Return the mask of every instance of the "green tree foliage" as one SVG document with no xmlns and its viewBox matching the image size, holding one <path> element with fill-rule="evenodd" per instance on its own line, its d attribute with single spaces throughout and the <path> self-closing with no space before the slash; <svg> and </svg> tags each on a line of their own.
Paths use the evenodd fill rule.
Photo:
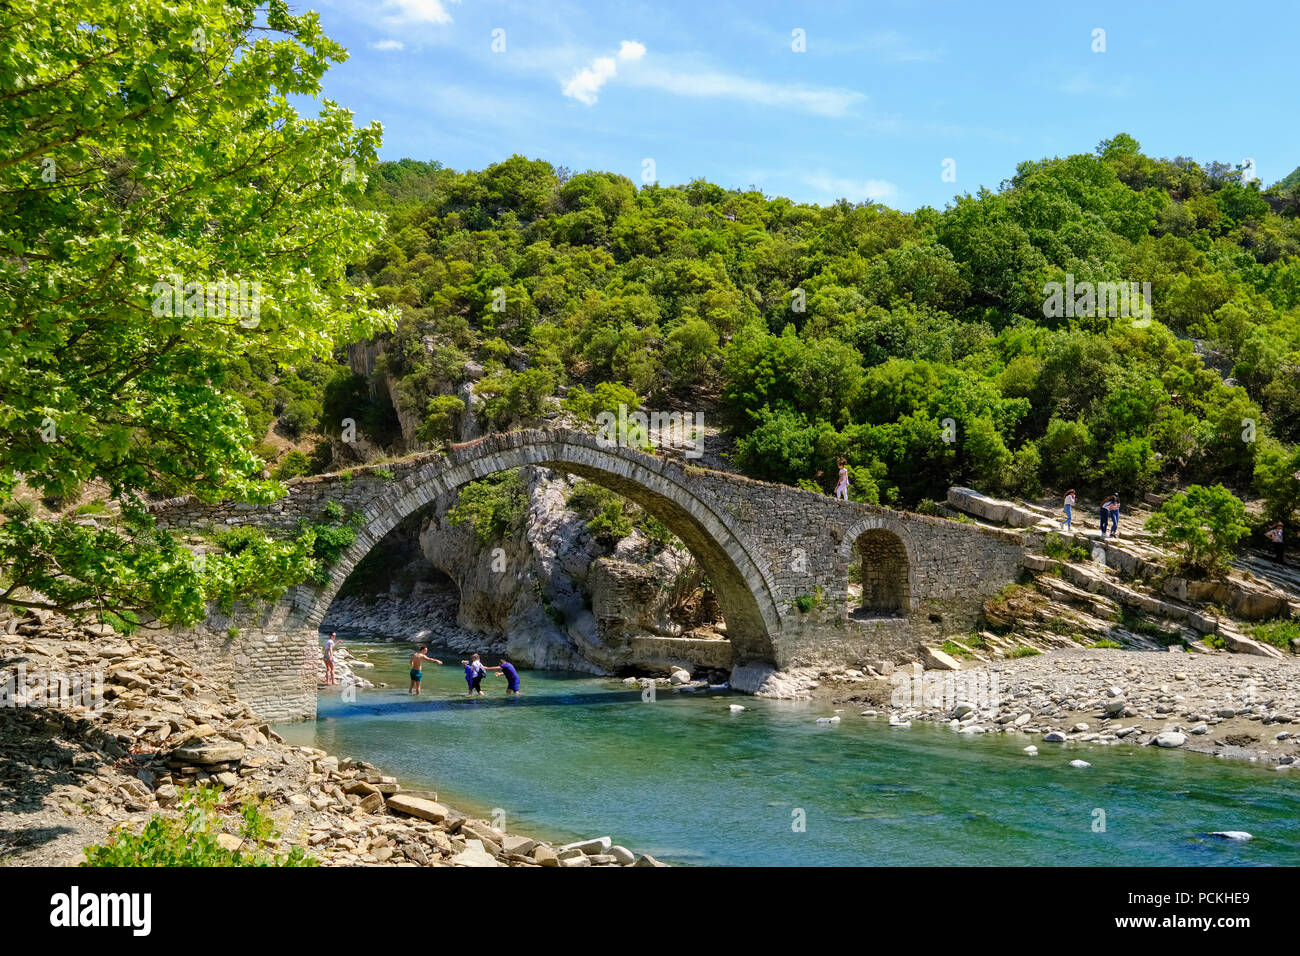
<svg viewBox="0 0 1300 956">
<path fill-rule="evenodd" d="M 737 439 L 734 459 L 749 475 L 829 490 L 838 455 L 849 458 L 853 496 L 905 504 L 942 497 L 949 483 L 968 482 L 990 491 L 1029 493 L 1044 486 L 1131 493 L 1177 481 L 1251 482 L 1260 443 L 1242 440 L 1243 420 L 1255 421 L 1263 438 L 1289 443 L 1300 438 L 1300 239 L 1300 221 L 1229 165 L 1147 157 L 1134 137 L 1119 133 L 1088 154 L 1022 163 L 1000 190 L 958 197 L 947 209 L 901 214 L 877 205 L 806 206 L 706 183 L 638 188 L 623 178 L 598 171 L 563 177 L 549 165 L 517 156 L 483 171 L 459 173 L 410 162 L 382 180 L 393 195 L 415 182 L 425 191 L 394 210 L 388 238 L 358 272 L 387 301 L 410 305 L 393 340 L 418 358 L 401 376 L 432 375 L 419 406 L 459 377 L 464 362 L 430 360 L 440 349 L 476 356 L 488 373 L 479 386 L 489 428 L 511 428 L 547 415 L 544 387 L 570 386 L 564 409 L 579 418 L 616 408 L 619 401 L 594 400 L 600 389 L 627 388 L 652 408 L 682 396 L 717 396 Z M 1153 323 L 1135 327 L 1132 315 L 1044 315 L 1045 282 L 1150 283 Z M 1219 353 L 1217 374 L 1201 358 L 1209 350 Z M 505 310 L 492 311 L 495 290 L 505 292 Z"/>
<path fill-rule="evenodd" d="M 1235 545 L 1248 531 L 1243 503 L 1220 484 L 1210 487 L 1191 485 L 1184 491 L 1171 496 L 1147 522 L 1146 527 L 1176 552 L 1180 569 L 1201 574 L 1216 574 L 1224 571 Z"/>
<path fill-rule="evenodd" d="M 615 543 L 633 532 L 632 516 L 635 507 L 629 505 L 616 493 L 591 482 L 578 481 L 566 499 L 566 505 L 585 518 L 589 532 L 595 537 L 608 543 Z"/>
<path fill-rule="evenodd" d="M 527 489 L 520 471 L 516 469 L 469 483 L 462 487 L 457 503 L 448 513 L 450 524 L 457 526 L 469 522 L 479 541 L 487 545 L 513 536 L 522 524 L 528 509 Z"/>
<path fill-rule="evenodd" d="M 317 96 L 324 71 L 347 54 L 321 33 L 317 13 L 291 14 L 284 0 L 198 0 L 178 6 L 157 0 L 73 0 L 50 7 L 34 0 L 15 0 L 0 9 L 0 222 L 0 309 L 6 342 L 0 352 L 0 499 L 11 499 L 20 478 L 37 493 L 58 502 L 99 478 L 123 507 L 122 518 L 95 530 L 12 511 L 0 527 L 1 602 L 135 615 L 147 604 L 171 623 L 191 623 L 202 615 L 194 596 L 224 589 L 205 580 L 166 535 L 154 534 L 136 503 L 153 493 L 268 501 L 282 489 L 261 479 L 262 461 L 253 453 L 260 400 L 244 393 L 250 366 L 298 369 L 329 356 L 335 343 L 372 335 L 390 320 L 345 273 L 382 231 L 382 217 L 357 205 L 380 138 L 378 125 L 357 129 L 348 112 L 325 100 L 316 119 L 298 115 L 288 98 Z M 314 427 L 318 406 L 290 391 L 281 396 L 298 428 Z M 278 571 L 293 563 L 296 553 L 280 552 Z"/>
<path fill-rule="evenodd" d="M 430 399 L 426 409 L 426 414 L 418 432 L 418 437 L 425 441 L 436 441 L 449 440 L 455 436 L 457 424 L 466 409 L 464 401 L 454 395 L 441 395 Z"/>
</svg>

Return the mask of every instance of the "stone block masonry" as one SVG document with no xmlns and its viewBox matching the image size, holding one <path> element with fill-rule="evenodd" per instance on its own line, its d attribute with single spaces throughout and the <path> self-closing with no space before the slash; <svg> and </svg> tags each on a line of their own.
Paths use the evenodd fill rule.
<svg viewBox="0 0 1300 956">
<path fill-rule="evenodd" d="M 854 663 L 883 656 L 903 656 L 944 635 L 969 632 L 985 599 L 1016 579 L 1025 552 L 1019 533 L 835 500 L 829 496 L 696 467 L 630 449 L 604 446 L 594 435 L 566 430 L 526 430 L 494 435 L 441 452 L 414 455 L 398 461 L 294 481 L 285 499 L 266 506 L 231 503 L 208 505 L 187 497 L 158 503 L 151 508 L 160 526 L 199 531 L 215 526 L 250 525 L 289 531 L 301 521 L 320 521 L 330 501 L 364 516 L 355 541 L 342 555 L 324 586 L 299 585 L 268 610 L 238 609 L 231 619 L 238 632 L 231 638 L 219 614 L 202 627 L 174 635 L 175 646 L 185 654 L 206 655 L 208 666 L 228 667 L 229 679 L 264 717 L 314 714 L 314 654 L 318 654 L 315 630 L 345 578 L 376 542 L 407 516 L 467 482 L 517 467 L 541 466 L 579 476 L 613 490 L 659 518 L 690 549 L 713 583 L 723 614 L 735 664 L 762 662 L 784 667 L 810 663 Z M 849 607 L 849 573 L 854 562 L 863 562 L 864 607 Z"/>
</svg>

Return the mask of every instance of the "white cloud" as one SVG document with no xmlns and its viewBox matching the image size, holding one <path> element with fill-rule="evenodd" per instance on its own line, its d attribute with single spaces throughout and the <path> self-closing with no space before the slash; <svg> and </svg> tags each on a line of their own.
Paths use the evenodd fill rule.
<svg viewBox="0 0 1300 956">
<path fill-rule="evenodd" d="M 885 31 L 872 34 L 863 41 L 862 46 L 878 58 L 888 62 L 931 62 L 939 59 L 939 55 L 936 51 L 916 47 L 904 36 L 894 31 Z"/>
<path fill-rule="evenodd" d="M 854 108 L 867 100 L 863 94 L 849 89 L 774 83 L 721 72 L 687 66 L 647 65 L 640 62 L 646 57 L 647 49 L 641 42 L 624 40 L 616 56 L 597 57 L 570 77 L 562 86 L 563 94 L 590 106 L 595 104 L 604 85 L 616 77 L 630 85 L 654 89 L 682 97 L 732 99 L 772 107 L 787 108 L 825 116 L 842 116 L 853 112 Z M 626 75 L 618 73 L 620 65 L 627 67 Z"/>
<path fill-rule="evenodd" d="M 447 11 L 443 0 L 384 0 L 384 10 L 395 10 L 385 20 L 392 25 L 427 23 L 442 25 L 452 22 L 452 17 Z M 451 0 L 452 3 L 460 0 Z"/>
<path fill-rule="evenodd" d="M 802 177 L 805 183 L 822 193 L 829 202 L 842 198 L 857 202 L 869 201 L 878 202 L 887 202 L 896 199 L 899 188 L 894 184 L 885 180 L 871 179 L 860 180 L 836 176 L 823 172 L 816 172 Z"/>
<path fill-rule="evenodd" d="M 791 108 L 825 116 L 841 116 L 849 113 L 867 98 L 862 94 L 848 89 L 808 87 L 796 84 L 778 84 L 725 73 L 657 70 L 641 70 L 633 80 L 636 84 L 650 87 L 681 96 L 701 98 L 720 98 L 735 99 L 765 106 Z"/>
<path fill-rule="evenodd" d="M 562 87 L 563 94 L 576 99 L 589 106 L 596 104 L 600 88 L 617 73 L 617 63 L 615 57 L 596 57 L 589 66 L 581 69 Z M 646 54 L 646 47 L 638 41 L 625 41 L 621 43 L 616 59 L 630 62 L 640 60 Z"/>
<path fill-rule="evenodd" d="M 400 51 L 404 49 L 404 45 L 401 41 L 392 39 L 388 39 L 369 43 L 369 48 L 379 51 Z"/>
</svg>

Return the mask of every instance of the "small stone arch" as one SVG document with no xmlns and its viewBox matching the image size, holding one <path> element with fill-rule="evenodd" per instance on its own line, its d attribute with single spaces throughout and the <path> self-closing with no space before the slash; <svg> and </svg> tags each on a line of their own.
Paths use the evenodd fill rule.
<svg viewBox="0 0 1300 956">
<path fill-rule="evenodd" d="M 859 608 L 845 607 L 848 614 L 857 611 L 871 615 L 908 615 L 918 604 L 912 569 L 915 565 L 915 550 L 907 530 L 895 519 L 884 516 L 871 516 L 855 524 L 844 535 L 840 549 L 840 561 L 846 581 L 854 561 L 862 561 L 862 602 Z"/>
</svg>

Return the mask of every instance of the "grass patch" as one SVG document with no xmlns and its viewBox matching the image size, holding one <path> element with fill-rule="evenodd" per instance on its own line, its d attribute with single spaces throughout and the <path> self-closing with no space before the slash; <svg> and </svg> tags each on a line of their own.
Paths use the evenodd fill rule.
<svg viewBox="0 0 1300 956">
<path fill-rule="evenodd" d="M 1250 636 L 1256 640 L 1289 651 L 1297 646 L 1293 641 L 1300 641 L 1300 623 L 1293 620 L 1278 620 L 1253 626 L 1248 629 Z"/>
<path fill-rule="evenodd" d="M 1012 659 L 1018 659 L 1041 655 L 1041 651 L 1035 648 L 1026 646 L 1021 646 L 1012 650 L 1008 656 Z"/>
<path fill-rule="evenodd" d="M 1085 547 L 1056 533 L 1050 533 L 1045 536 L 1043 544 L 1043 550 L 1046 555 L 1058 560 L 1079 562 L 1091 560 L 1091 552 Z"/>
</svg>

